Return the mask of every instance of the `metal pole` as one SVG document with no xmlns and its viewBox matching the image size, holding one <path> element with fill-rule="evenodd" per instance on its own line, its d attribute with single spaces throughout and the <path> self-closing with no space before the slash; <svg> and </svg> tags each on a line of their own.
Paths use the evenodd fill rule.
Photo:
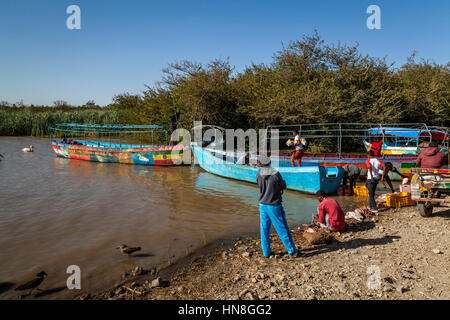
<svg viewBox="0 0 450 320">
<path fill-rule="evenodd" d="M 339 123 L 339 128 L 338 145 L 338 155 L 339 159 L 341 158 L 341 154 L 342 150 L 341 146 L 342 142 L 342 132 L 341 123 Z"/>
</svg>

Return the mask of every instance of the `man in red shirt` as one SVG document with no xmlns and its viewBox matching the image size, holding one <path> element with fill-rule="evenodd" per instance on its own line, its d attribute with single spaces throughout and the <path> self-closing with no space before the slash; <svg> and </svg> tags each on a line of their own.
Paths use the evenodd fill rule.
<svg viewBox="0 0 450 320">
<path fill-rule="evenodd" d="M 320 202 L 318 206 L 318 220 L 321 226 L 328 229 L 332 231 L 338 231 L 342 230 L 345 226 L 345 215 L 342 209 L 336 200 L 326 197 L 326 194 L 321 190 L 316 193 L 318 201 Z"/>
<path fill-rule="evenodd" d="M 374 152 L 374 156 L 377 157 L 381 155 L 381 153 L 383 141 L 381 138 L 376 138 L 371 142 L 371 146 L 370 150 Z"/>
</svg>

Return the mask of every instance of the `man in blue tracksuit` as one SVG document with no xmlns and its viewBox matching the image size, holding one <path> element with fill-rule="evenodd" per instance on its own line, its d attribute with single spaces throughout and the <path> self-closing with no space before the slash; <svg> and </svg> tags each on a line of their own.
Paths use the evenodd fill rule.
<svg viewBox="0 0 450 320">
<path fill-rule="evenodd" d="M 262 165 L 257 174 L 257 181 L 260 188 L 260 196 L 259 200 L 260 214 L 261 242 L 262 250 L 265 257 L 267 258 L 271 255 L 270 242 L 270 234 L 271 224 L 273 223 L 274 227 L 288 252 L 291 257 L 297 257 L 299 254 L 295 247 L 286 219 L 285 212 L 281 203 L 283 190 L 286 188 L 286 183 L 282 178 L 279 172 L 269 165 L 270 160 L 264 156 L 265 164 Z"/>
</svg>

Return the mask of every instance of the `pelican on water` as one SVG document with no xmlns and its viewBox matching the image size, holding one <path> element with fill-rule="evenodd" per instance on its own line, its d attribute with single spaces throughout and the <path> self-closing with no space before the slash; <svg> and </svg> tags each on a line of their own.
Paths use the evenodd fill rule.
<svg viewBox="0 0 450 320">
<path fill-rule="evenodd" d="M 23 148 L 22 151 L 25 152 L 33 152 L 34 150 L 32 145 L 31 144 L 29 148 Z"/>
</svg>

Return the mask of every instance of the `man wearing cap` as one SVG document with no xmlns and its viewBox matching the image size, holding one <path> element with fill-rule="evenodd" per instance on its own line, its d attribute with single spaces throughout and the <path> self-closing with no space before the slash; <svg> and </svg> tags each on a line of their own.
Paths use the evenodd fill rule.
<svg viewBox="0 0 450 320">
<path fill-rule="evenodd" d="M 259 155 L 259 162 L 261 166 L 256 177 L 260 190 L 259 204 L 260 212 L 261 244 L 264 257 L 268 258 L 271 254 L 270 241 L 270 234 L 271 224 L 273 224 L 275 229 L 288 252 L 289 256 L 294 257 L 298 257 L 299 253 L 295 246 L 288 226 L 284 209 L 282 205 L 282 198 L 283 190 L 286 189 L 286 183 L 277 170 L 270 166 L 270 160 L 267 156 Z"/>
</svg>

